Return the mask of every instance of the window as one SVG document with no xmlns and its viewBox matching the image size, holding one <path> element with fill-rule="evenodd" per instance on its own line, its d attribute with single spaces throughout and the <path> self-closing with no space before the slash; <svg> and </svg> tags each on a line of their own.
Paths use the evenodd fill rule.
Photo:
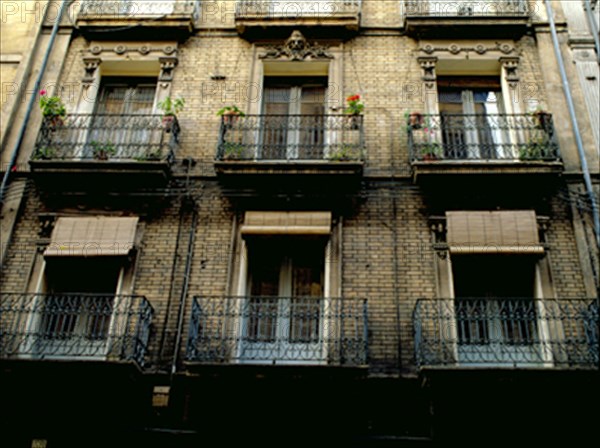
<svg viewBox="0 0 600 448">
<path fill-rule="evenodd" d="M 492 159 L 504 156 L 505 149 L 510 151 L 510 145 L 505 145 L 508 139 L 506 134 L 507 124 L 503 123 L 506 119 L 503 103 L 500 81 L 498 77 L 438 77 L 438 94 L 440 117 L 440 125 L 445 158 L 455 159 Z"/>
<path fill-rule="evenodd" d="M 263 108 L 264 119 L 262 141 L 262 158 L 271 159 L 322 159 L 325 142 L 325 100 L 327 81 L 327 77 L 300 77 L 296 78 L 288 77 L 265 77 Z"/>
<path fill-rule="evenodd" d="M 160 145 L 162 137 L 162 128 L 155 123 L 156 119 L 152 114 L 156 91 L 156 78 L 140 78 L 136 77 L 122 78 L 104 77 L 102 81 L 87 141 L 84 152 L 85 158 L 106 159 L 117 159 L 122 158 L 129 159 L 143 156 L 145 151 L 154 144 Z"/>
</svg>

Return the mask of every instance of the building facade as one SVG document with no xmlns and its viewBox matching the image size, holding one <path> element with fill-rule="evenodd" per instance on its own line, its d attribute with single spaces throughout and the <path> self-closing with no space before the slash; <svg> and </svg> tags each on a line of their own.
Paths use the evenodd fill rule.
<svg viewBox="0 0 600 448">
<path fill-rule="evenodd" d="M 595 225 L 599 181 L 597 52 L 591 27 L 583 30 L 586 2 L 544 1 L 228 1 L 63 1 L 60 27 L 48 8 L 39 32 L 55 37 L 40 87 L 65 104 L 66 112 L 34 109 L 12 165 L 11 141 L 18 139 L 18 122 L 3 135 L 2 159 L 10 173 L 3 195 L 0 339 L 0 406 L 9 446 L 57 447 L 131 445 L 186 447 L 214 443 L 251 441 L 271 445 L 313 442 L 352 446 L 415 446 L 496 440 L 585 442 L 592 439 L 596 416 L 585 402 L 598 393 L 598 229 Z"/>
</svg>

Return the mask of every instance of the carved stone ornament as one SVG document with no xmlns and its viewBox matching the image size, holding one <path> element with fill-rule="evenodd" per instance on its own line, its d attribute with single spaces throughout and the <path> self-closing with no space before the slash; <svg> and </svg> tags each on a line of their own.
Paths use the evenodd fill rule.
<svg viewBox="0 0 600 448">
<path fill-rule="evenodd" d="M 419 48 L 419 51 L 430 55 L 438 52 L 448 52 L 454 55 L 462 53 L 476 53 L 480 55 L 487 54 L 485 53 L 496 51 L 506 55 L 518 52 L 514 46 L 504 43 L 496 42 L 493 46 L 481 44 L 474 45 L 467 45 L 463 46 L 453 43 L 446 46 L 434 46 L 430 44 L 427 44 Z"/>
<path fill-rule="evenodd" d="M 83 80 L 84 83 L 92 83 L 95 79 L 96 72 L 101 62 L 102 62 L 100 58 L 84 58 L 83 60 L 84 64 L 85 72 Z"/>
<path fill-rule="evenodd" d="M 147 44 L 132 45 L 134 46 L 120 44 L 116 45 L 105 46 L 97 44 L 90 47 L 88 51 L 92 54 L 96 56 L 106 52 L 109 53 L 114 53 L 119 55 L 123 55 L 129 53 L 138 53 L 142 55 L 147 55 L 151 53 L 161 53 L 168 56 L 173 55 L 177 50 L 177 45 L 154 46 Z"/>
<path fill-rule="evenodd" d="M 178 59 L 175 57 L 161 57 L 159 59 L 161 70 L 159 77 L 159 82 L 168 82 L 172 81 L 173 77 L 173 72 L 178 63 Z"/>
<path fill-rule="evenodd" d="M 519 64 L 519 58 L 515 57 L 504 57 L 499 59 L 505 71 L 506 80 L 511 88 L 516 88 L 520 79 L 517 71 Z"/>
<path fill-rule="evenodd" d="M 437 57 L 419 57 L 418 61 L 421 66 L 423 75 L 422 74 L 422 79 L 426 84 L 427 88 L 432 88 L 434 85 L 437 79 L 435 70 L 438 59 Z"/>
<path fill-rule="evenodd" d="M 300 31 L 295 30 L 287 40 L 281 45 L 268 47 L 264 53 L 260 55 L 260 59 L 285 59 L 291 61 L 300 61 L 308 59 L 332 59 L 333 57 L 329 52 L 327 47 L 309 43 Z"/>
</svg>

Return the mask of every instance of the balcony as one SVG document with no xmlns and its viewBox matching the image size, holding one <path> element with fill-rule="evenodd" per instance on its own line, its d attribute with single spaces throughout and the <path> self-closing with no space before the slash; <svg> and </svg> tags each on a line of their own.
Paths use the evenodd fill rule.
<svg viewBox="0 0 600 448">
<path fill-rule="evenodd" d="M 416 361 L 419 368 L 433 367 L 452 368 L 490 367 L 497 368 L 598 368 L 599 356 L 599 299 L 549 299 L 545 300 L 528 298 L 518 299 L 462 298 L 456 299 L 418 300 L 413 317 L 415 340 Z"/>
<path fill-rule="evenodd" d="M 0 359 L 53 360 L 125 362 L 133 362 L 140 366 L 144 364 L 153 310 L 150 304 L 144 297 L 136 296 L 90 294 L 33 294 L 3 293 L 0 297 Z"/>
<path fill-rule="evenodd" d="M 417 0 L 406 0 L 404 4 L 404 16 L 407 33 L 416 37 L 438 38 L 463 36 L 469 39 L 475 32 L 478 37 L 501 37 L 514 38 L 523 34 L 527 31 L 531 10 L 528 0 L 491 0 L 487 1 L 471 0 L 443 0 L 439 1 Z"/>
<path fill-rule="evenodd" d="M 451 114 L 411 117 L 407 125 L 409 153 L 415 181 L 420 177 L 445 176 L 456 174 L 482 175 L 487 176 L 491 174 L 558 174 L 563 170 L 551 115 L 517 114 L 479 115 Z"/>
<path fill-rule="evenodd" d="M 120 0 L 83 0 L 77 18 L 77 27 L 85 34 L 92 37 L 101 38 L 109 30 L 111 39 L 120 38 L 127 38 L 136 39 L 141 38 L 158 39 L 173 38 L 189 36 L 192 32 L 200 13 L 200 1 L 169 0 L 155 1 Z"/>
<path fill-rule="evenodd" d="M 367 300 L 302 297 L 195 297 L 193 304 L 186 358 L 188 363 L 221 364 L 302 365 L 357 367 L 366 366 L 368 355 Z"/>
<path fill-rule="evenodd" d="M 237 0 L 235 14 L 235 23 L 239 33 L 247 38 L 254 39 L 264 38 L 266 32 L 271 37 L 287 37 L 292 29 L 312 28 L 311 37 L 323 37 L 330 36 L 333 31 L 337 38 L 357 34 L 360 24 L 360 18 L 363 0 Z"/>
<path fill-rule="evenodd" d="M 328 181 L 332 175 L 336 176 L 336 185 L 346 188 L 362 176 L 364 156 L 364 133 L 362 116 L 337 115 L 249 115 L 245 116 L 223 116 L 221 122 L 219 140 L 215 164 L 215 169 L 222 181 L 248 184 L 250 180 L 269 178 L 268 184 L 277 184 L 281 186 L 290 182 L 297 183 L 309 176 L 313 185 L 317 180 Z"/>
<path fill-rule="evenodd" d="M 180 129 L 176 119 L 170 123 L 163 123 L 161 115 L 72 114 L 63 118 L 45 119 L 40 130 L 30 162 L 31 169 L 37 182 L 45 188 L 80 189 L 88 191 L 95 188 L 120 190 L 124 187 L 150 187 L 165 184 L 170 174 L 170 167 L 174 160 L 174 152 L 178 144 Z"/>
</svg>

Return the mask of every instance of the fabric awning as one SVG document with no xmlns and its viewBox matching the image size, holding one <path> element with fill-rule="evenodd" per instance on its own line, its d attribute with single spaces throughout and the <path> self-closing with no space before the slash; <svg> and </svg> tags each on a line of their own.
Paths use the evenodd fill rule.
<svg viewBox="0 0 600 448">
<path fill-rule="evenodd" d="M 331 212 L 249 212 L 245 213 L 244 223 L 241 228 L 242 235 L 328 235 L 331 231 Z"/>
<path fill-rule="evenodd" d="M 446 212 L 447 226 L 447 242 L 451 253 L 459 254 L 506 253 L 543 253 L 544 249 L 539 240 L 537 221 L 535 211 L 531 210 L 524 211 L 460 211 Z"/>
<path fill-rule="evenodd" d="M 61 217 L 57 221 L 52 233 L 51 241 L 44 253 L 45 256 L 123 256 L 128 254 L 134 246 L 138 217 L 93 217 L 89 218 Z"/>
</svg>

